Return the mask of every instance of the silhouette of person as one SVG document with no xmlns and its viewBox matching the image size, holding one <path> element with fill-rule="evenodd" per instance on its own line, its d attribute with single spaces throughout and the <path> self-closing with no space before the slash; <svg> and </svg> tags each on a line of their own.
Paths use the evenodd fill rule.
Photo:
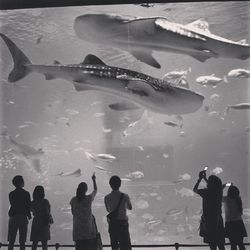
<svg viewBox="0 0 250 250">
<path fill-rule="evenodd" d="M 78 186 L 76 192 L 76 196 L 72 198 L 70 202 L 73 219 L 73 239 L 75 242 L 75 246 L 76 250 L 91 250 L 95 249 L 95 242 L 97 231 L 91 207 L 93 201 L 95 197 L 97 192 L 97 188 L 95 172 L 92 176 L 93 186 L 93 192 L 87 196 L 86 194 L 88 187 L 85 182 L 81 182 Z"/>
<path fill-rule="evenodd" d="M 50 211 L 50 205 L 49 201 L 45 198 L 45 192 L 43 186 L 36 186 L 33 192 L 33 200 L 31 203 L 31 210 L 34 217 L 32 223 L 30 240 L 32 241 L 32 250 L 36 250 L 37 248 L 38 242 L 41 241 L 42 243 L 42 248 L 43 250 L 47 250 L 48 249 L 47 245 L 47 241 L 50 240 L 50 226 L 53 222 L 53 220 Z"/>
<path fill-rule="evenodd" d="M 225 234 L 228 239 L 229 237 L 229 239 L 231 246 L 231 250 L 237 250 L 237 245 L 239 248 L 239 250 L 244 250 L 246 249 L 243 243 L 243 238 L 248 236 L 247 235 L 247 234 L 245 226 L 242 219 L 243 208 L 242 207 L 242 202 L 239 189 L 236 186 L 232 185 L 228 188 L 227 196 L 223 196 L 223 200 L 225 212 Z M 224 183 L 223 188 L 227 187 Z"/>
<path fill-rule="evenodd" d="M 20 250 L 24 250 L 25 248 L 25 244 L 27 236 L 28 223 L 28 219 L 31 219 L 31 215 L 30 210 L 31 200 L 29 192 L 28 192 L 23 188 L 24 186 L 24 180 L 22 176 L 21 175 L 17 175 L 12 179 L 12 183 L 15 187 L 15 190 L 9 193 L 9 197 L 10 207 L 8 214 L 9 215 L 8 234 L 8 239 L 9 243 L 8 250 L 13 250 L 15 241 L 16 239 L 17 232 L 19 231 L 19 236 Z"/>
<path fill-rule="evenodd" d="M 204 242 L 209 244 L 211 250 L 216 250 L 218 245 L 219 250 L 225 250 L 224 243 L 225 243 L 224 228 L 221 208 L 222 204 L 222 183 L 220 178 L 214 175 L 210 175 L 208 179 L 206 177 L 206 171 L 200 171 L 198 180 L 193 189 L 193 191 L 202 197 L 202 210 L 203 208 L 202 221 L 205 222 L 201 224 L 200 230 L 200 236 L 202 236 Z M 200 183 L 203 178 L 207 183 L 207 187 L 202 189 L 198 189 Z M 204 226 L 205 226 L 205 231 L 201 230 Z"/>
<path fill-rule="evenodd" d="M 109 232 L 112 250 L 128 250 L 132 249 L 131 244 L 129 230 L 128 217 L 126 213 L 127 209 L 132 210 L 132 207 L 130 199 L 128 195 L 119 191 L 121 184 L 121 179 L 117 176 L 112 176 L 109 181 L 109 183 L 112 189 L 111 193 L 105 196 L 104 200 L 106 209 L 109 213 L 117 209 L 117 217 L 109 221 Z"/>
</svg>

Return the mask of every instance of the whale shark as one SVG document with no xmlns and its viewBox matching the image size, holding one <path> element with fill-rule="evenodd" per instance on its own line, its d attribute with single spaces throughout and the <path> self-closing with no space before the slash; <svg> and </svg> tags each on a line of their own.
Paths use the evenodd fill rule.
<svg viewBox="0 0 250 250">
<path fill-rule="evenodd" d="M 13 41 L 1 32 L 0 35 L 7 46 L 12 56 L 14 63 L 14 67 L 8 77 L 8 82 L 15 82 L 20 80 L 30 73 L 35 72 L 45 75 L 45 80 L 51 80 L 57 78 L 67 80 L 73 83 L 76 91 L 97 90 L 121 98 L 121 105 L 115 104 L 108 105 L 111 109 L 119 111 L 128 110 L 139 108 L 147 109 L 157 113 L 168 114 L 186 114 L 195 112 L 202 106 L 204 98 L 202 95 L 188 89 L 175 86 L 168 82 L 142 73 L 126 69 L 107 65 L 99 58 L 91 54 L 87 55 L 82 63 L 78 64 L 74 64 L 64 65 L 56 61 L 52 64 L 48 65 L 43 65 L 33 64 L 30 60 L 17 46 Z"/>
<path fill-rule="evenodd" d="M 179 23 L 171 22 L 166 17 L 148 17 L 144 18 L 127 16 L 123 16 L 112 14 L 85 14 L 75 18 L 74 23 L 74 30 L 78 37 L 86 41 L 104 46 L 113 47 L 127 51 L 140 61 L 157 68 L 162 67 L 152 55 L 152 51 L 162 51 L 188 55 L 196 59 L 201 62 L 205 62 L 208 58 L 236 58 L 244 60 L 250 57 L 250 46 L 243 40 L 237 42 L 221 37 L 210 32 L 208 23 L 204 20 L 200 19 L 184 25 Z"/>
</svg>

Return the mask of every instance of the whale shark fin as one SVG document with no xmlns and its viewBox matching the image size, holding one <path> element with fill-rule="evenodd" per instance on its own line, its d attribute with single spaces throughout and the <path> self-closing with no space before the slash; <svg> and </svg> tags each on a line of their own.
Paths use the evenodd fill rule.
<svg viewBox="0 0 250 250">
<path fill-rule="evenodd" d="M 85 58 L 83 62 L 80 64 L 93 64 L 102 65 L 106 65 L 101 59 L 94 55 L 90 54 L 88 54 Z"/>
<path fill-rule="evenodd" d="M 62 64 L 58 61 L 56 60 L 55 60 L 54 59 L 53 64 L 58 65 Z"/>
<path fill-rule="evenodd" d="M 87 86 L 81 82 L 77 83 L 79 82 L 75 81 L 74 80 L 73 84 L 76 91 L 86 91 L 93 90 L 91 87 Z"/>
<path fill-rule="evenodd" d="M 140 108 L 136 105 L 130 102 L 122 101 L 124 102 L 119 102 L 110 104 L 109 107 L 111 109 L 117 111 L 122 111 L 133 110 L 138 109 Z"/>
<path fill-rule="evenodd" d="M 211 56 L 204 54 L 191 54 L 192 57 L 201 62 L 204 62 L 211 57 Z"/>
<path fill-rule="evenodd" d="M 56 78 L 56 77 L 51 74 L 43 74 L 45 75 L 45 79 L 48 80 L 52 80 Z"/>
<path fill-rule="evenodd" d="M 134 57 L 140 61 L 141 61 L 153 67 L 160 69 L 161 67 L 161 65 L 154 59 L 152 55 L 152 51 L 146 50 L 142 51 L 130 51 L 130 52 Z"/>
<path fill-rule="evenodd" d="M 130 80 L 127 86 L 128 91 L 130 91 L 134 94 L 138 95 L 142 97 L 145 96 L 145 97 L 149 96 L 155 91 L 153 87 L 146 82 L 142 80 Z"/>
</svg>

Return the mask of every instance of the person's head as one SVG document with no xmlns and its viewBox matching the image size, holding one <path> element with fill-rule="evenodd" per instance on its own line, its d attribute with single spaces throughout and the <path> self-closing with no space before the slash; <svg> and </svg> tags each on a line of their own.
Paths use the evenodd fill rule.
<svg viewBox="0 0 250 250">
<path fill-rule="evenodd" d="M 22 176 L 20 175 L 16 175 L 12 180 L 12 184 L 17 188 L 21 188 L 24 187 L 24 180 Z"/>
<path fill-rule="evenodd" d="M 121 180 L 119 176 L 112 176 L 109 181 L 109 183 L 112 189 L 115 190 L 119 190 L 119 189 L 121 185 Z"/>
<path fill-rule="evenodd" d="M 208 189 L 209 189 L 216 191 L 220 191 L 221 193 L 222 189 L 222 182 L 220 178 L 214 175 L 210 175 L 208 179 L 207 185 Z"/>
<path fill-rule="evenodd" d="M 43 186 L 37 185 L 39 186 L 36 186 L 33 192 L 33 200 L 40 200 L 44 199 L 45 195 L 45 192 Z"/>
<path fill-rule="evenodd" d="M 239 197 L 240 193 L 239 189 L 235 186 L 231 185 L 228 189 L 227 195 L 229 196 L 227 197 L 234 198 Z"/>
<path fill-rule="evenodd" d="M 227 196 L 230 198 L 235 200 L 238 206 L 239 210 L 242 215 L 243 211 L 242 202 L 240 195 L 240 192 L 238 188 L 235 186 L 233 185 L 228 188 Z"/>
<path fill-rule="evenodd" d="M 81 182 L 78 186 L 76 192 L 76 196 L 77 200 L 81 201 L 86 194 L 86 193 L 88 189 L 88 187 L 86 183 L 85 182 Z"/>
</svg>

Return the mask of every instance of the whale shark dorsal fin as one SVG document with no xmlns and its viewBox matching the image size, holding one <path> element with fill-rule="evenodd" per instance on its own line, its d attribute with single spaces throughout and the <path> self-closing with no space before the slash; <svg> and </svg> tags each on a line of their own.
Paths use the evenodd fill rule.
<svg viewBox="0 0 250 250">
<path fill-rule="evenodd" d="M 241 39 L 243 40 L 239 40 L 238 43 L 243 45 L 247 45 L 248 44 L 246 39 Z"/>
<path fill-rule="evenodd" d="M 61 64 L 59 61 L 55 60 L 54 59 L 53 64 L 57 65 Z"/>
<path fill-rule="evenodd" d="M 133 103 L 125 101 L 123 101 L 121 102 L 113 103 L 109 105 L 109 108 L 116 111 L 125 111 L 138 109 L 141 108 Z"/>
<path fill-rule="evenodd" d="M 130 52 L 134 57 L 143 62 L 149 65 L 159 69 L 160 67 L 161 69 L 161 65 L 154 59 L 152 55 L 152 51 L 146 50 L 142 50 L 144 51 L 130 51 Z"/>
<path fill-rule="evenodd" d="M 210 32 L 209 27 L 209 23 L 203 19 L 199 19 L 194 21 L 190 23 L 189 23 L 186 25 L 185 26 L 190 28 L 194 27 L 207 32 Z"/>
<path fill-rule="evenodd" d="M 102 65 L 106 65 L 101 59 L 94 55 L 90 54 L 88 54 L 85 58 L 83 62 L 80 64 L 93 64 Z"/>
</svg>

